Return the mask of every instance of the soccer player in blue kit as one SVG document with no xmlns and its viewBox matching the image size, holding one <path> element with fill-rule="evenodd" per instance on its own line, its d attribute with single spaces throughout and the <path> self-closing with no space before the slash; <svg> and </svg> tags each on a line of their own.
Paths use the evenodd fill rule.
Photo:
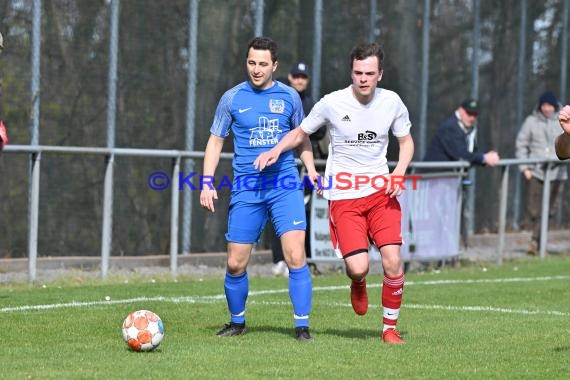
<svg viewBox="0 0 570 380">
<path fill-rule="evenodd" d="M 218 103 L 205 152 L 203 175 L 213 177 L 219 161 L 225 137 L 232 133 L 234 142 L 233 179 L 229 206 L 228 231 L 225 236 L 228 242 L 227 257 L 227 268 L 224 283 L 225 293 L 231 320 L 216 335 L 225 337 L 246 334 L 245 319 L 246 302 L 249 290 L 247 267 L 253 246 L 258 241 L 269 216 L 282 244 L 285 260 L 289 268 L 289 293 L 293 307 L 296 339 L 300 341 L 312 340 L 309 330 L 309 317 L 312 301 L 312 283 L 304 249 L 306 223 L 302 187 L 292 151 L 286 152 L 276 164 L 262 171 L 255 169 L 253 163 L 259 154 L 271 149 L 292 129 L 299 126 L 304 117 L 301 100 L 296 90 L 272 79 L 277 66 L 277 45 L 272 39 L 265 37 L 255 37 L 248 43 L 246 64 L 248 79 L 225 92 Z M 315 182 L 317 178 L 310 141 L 307 137 L 300 147 L 299 156 L 307 168 L 308 177 Z M 203 186 L 200 197 L 201 206 L 210 211 L 215 212 L 214 201 L 218 199 L 216 189 L 223 184 L 216 179 L 213 186 Z"/>
</svg>

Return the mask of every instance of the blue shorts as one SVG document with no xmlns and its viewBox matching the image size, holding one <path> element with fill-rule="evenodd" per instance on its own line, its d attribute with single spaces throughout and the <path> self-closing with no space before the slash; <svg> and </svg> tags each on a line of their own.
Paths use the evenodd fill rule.
<svg viewBox="0 0 570 380">
<path fill-rule="evenodd" d="M 233 193 L 230 201 L 228 221 L 228 231 L 225 236 L 228 242 L 243 243 L 257 243 L 270 215 L 276 233 L 279 237 L 288 231 L 297 230 L 305 231 L 307 224 L 302 190 L 269 189 L 257 191 L 242 191 Z"/>
</svg>

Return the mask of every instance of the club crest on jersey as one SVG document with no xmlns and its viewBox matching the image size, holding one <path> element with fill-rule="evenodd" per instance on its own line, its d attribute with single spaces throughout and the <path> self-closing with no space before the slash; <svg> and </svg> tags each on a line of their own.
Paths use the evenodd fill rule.
<svg viewBox="0 0 570 380">
<path fill-rule="evenodd" d="M 279 127 L 279 119 L 269 119 L 263 116 L 259 118 L 257 127 L 250 129 L 251 133 L 249 143 L 250 146 L 261 146 L 276 145 L 278 142 L 278 136 L 282 131 Z"/>
<path fill-rule="evenodd" d="M 280 99 L 270 99 L 269 103 L 270 111 L 273 113 L 283 113 L 285 109 L 285 104 L 284 100 Z"/>
</svg>

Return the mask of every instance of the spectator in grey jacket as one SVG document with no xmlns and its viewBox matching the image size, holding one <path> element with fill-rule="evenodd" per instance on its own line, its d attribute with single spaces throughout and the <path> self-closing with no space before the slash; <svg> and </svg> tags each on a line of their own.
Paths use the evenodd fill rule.
<svg viewBox="0 0 570 380">
<path fill-rule="evenodd" d="M 556 158 L 553 143 L 556 138 L 560 133 L 560 128 L 558 117 L 559 104 L 553 92 L 547 91 L 540 96 L 537 107 L 525 120 L 516 138 L 516 158 Z M 542 194 L 545 176 L 546 164 L 530 164 L 528 165 L 520 165 L 520 170 L 527 182 L 527 211 L 529 215 L 532 229 L 532 235 L 528 253 L 536 256 L 540 237 L 540 215 Z M 550 199 L 549 218 L 553 217 L 558 207 L 563 189 L 564 182 L 567 178 L 567 171 L 564 165 L 552 166 L 549 172 L 550 184 Z"/>
</svg>

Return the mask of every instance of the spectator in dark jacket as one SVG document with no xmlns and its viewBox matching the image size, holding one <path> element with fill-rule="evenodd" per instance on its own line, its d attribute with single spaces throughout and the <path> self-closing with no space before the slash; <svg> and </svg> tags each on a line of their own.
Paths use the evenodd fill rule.
<svg viewBox="0 0 570 380">
<path fill-rule="evenodd" d="M 308 115 L 315 103 L 308 91 L 308 87 L 310 80 L 308 65 L 303 62 L 297 62 L 292 68 L 288 76 L 288 82 L 287 84 L 296 89 L 300 96 L 302 101 L 303 108 L 305 115 Z M 315 159 L 326 159 L 328 155 L 328 147 L 323 145 L 321 142 L 326 136 L 327 128 L 323 127 L 309 137 L 313 148 L 313 154 Z"/>
<path fill-rule="evenodd" d="M 308 115 L 315 103 L 308 90 L 310 79 L 309 69 L 307 64 L 303 62 L 297 62 L 291 69 L 286 80 L 281 80 L 296 90 L 301 98 L 305 116 Z M 328 146 L 327 127 L 323 126 L 316 132 L 309 136 L 312 145 L 313 155 L 315 159 L 326 159 L 328 155 Z M 272 269 L 275 276 L 281 275 L 288 276 L 288 269 L 284 259 L 281 244 L 279 238 L 273 233 L 271 242 L 274 265 Z M 311 258 L 310 237 L 310 223 L 307 223 L 305 248 L 307 257 Z M 310 201 L 311 193 L 306 191 L 305 196 L 305 201 L 307 220 L 310 221 Z M 312 274 L 318 274 L 319 272 L 314 263 L 309 263 Z M 271 222 L 267 226 L 271 228 Z M 305 190 L 310 189 L 305 186 Z"/>
<path fill-rule="evenodd" d="M 479 109 L 477 100 L 473 99 L 467 99 L 462 103 L 448 119 L 443 122 L 437 131 L 428 148 L 424 161 L 456 161 L 463 160 L 478 165 L 495 166 L 500 158 L 497 152 L 491 150 L 484 154 L 477 149 L 476 136 L 477 131 L 476 124 Z"/>
<path fill-rule="evenodd" d="M 469 98 L 462 102 L 452 115 L 442 123 L 431 141 L 426 153 L 424 161 L 466 161 L 473 165 L 479 165 L 494 166 L 499 162 L 500 158 L 497 152 L 493 150 L 484 153 L 478 150 L 476 137 L 477 133 L 477 128 L 476 123 L 479 110 L 478 100 Z M 462 202 L 462 208 L 461 213 L 463 220 L 461 223 L 461 234 L 463 238 L 463 244 L 467 247 L 467 232 L 465 220 L 472 215 L 473 211 L 467 202 Z M 463 201 L 468 195 L 467 186 L 463 186 Z M 464 181 L 464 185 L 469 185 L 470 181 Z M 434 171 L 437 169 L 427 170 L 428 171 Z"/>
</svg>

